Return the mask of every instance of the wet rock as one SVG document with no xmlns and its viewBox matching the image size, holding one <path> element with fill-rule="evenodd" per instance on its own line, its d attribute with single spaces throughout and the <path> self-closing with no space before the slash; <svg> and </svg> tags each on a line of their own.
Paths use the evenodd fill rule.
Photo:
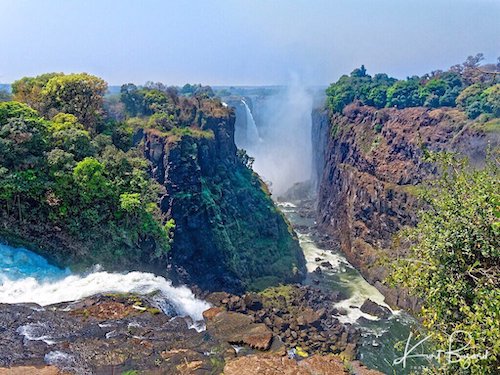
<svg viewBox="0 0 500 375">
<path fill-rule="evenodd" d="M 323 261 L 325 262 L 321 262 L 320 265 L 325 268 L 329 269 L 333 269 L 333 268 L 332 264 L 328 261 Z"/>
<path fill-rule="evenodd" d="M 79 301 L 75 303 L 65 303 L 47 307 L 39 311 L 27 306 L 9 305 L 0 305 L 0 326 L 2 330 L 0 337 L 0 367 L 0 374 L 55 374 L 54 365 L 65 373 L 120 373 L 130 369 L 143 371 L 160 369 L 165 373 L 180 373 L 178 366 L 187 366 L 186 369 L 203 368 L 208 373 L 216 370 L 215 363 L 220 363 L 224 359 L 218 354 L 204 355 L 217 346 L 223 354 L 230 345 L 217 340 L 205 332 L 198 332 L 189 328 L 185 319 L 180 317 L 173 318 L 161 313 L 156 313 L 155 307 L 145 299 L 132 295 L 125 296 L 101 295 Z M 173 350 L 186 350 L 189 354 L 187 363 L 179 354 L 178 360 L 164 360 L 160 354 Z M 49 366 L 32 368 L 27 365 L 51 364 Z M 195 363 L 201 359 L 203 363 Z"/>
<path fill-rule="evenodd" d="M 362 305 L 359 309 L 363 312 L 383 319 L 387 318 L 391 315 L 391 311 L 387 308 L 383 306 L 378 305 L 377 303 L 369 299 L 367 299 Z"/>
</svg>

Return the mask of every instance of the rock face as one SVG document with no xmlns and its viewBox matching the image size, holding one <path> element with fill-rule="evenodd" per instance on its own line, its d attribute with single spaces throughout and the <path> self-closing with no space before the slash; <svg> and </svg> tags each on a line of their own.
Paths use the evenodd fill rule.
<svg viewBox="0 0 500 375">
<path fill-rule="evenodd" d="M 392 256 L 390 249 L 393 235 L 404 226 L 416 224 L 419 205 L 414 188 L 435 172 L 434 167 L 422 161 L 423 147 L 432 150 L 457 150 L 470 156 L 473 163 L 480 163 L 484 158 L 488 144 L 499 145 L 499 132 L 482 132 L 480 125 L 467 120 L 465 114 L 455 109 L 443 108 L 438 109 L 414 108 L 399 110 L 392 108 L 378 110 L 374 108 L 352 104 L 345 108 L 343 114 L 331 115 L 324 111 L 316 111 L 313 117 L 313 132 L 318 148 L 315 167 L 321 176 L 318 191 L 317 222 L 320 230 L 334 238 L 350 262 L 360 270 L 367 280 L 385 294 L 388 303 L 409 309 L 417 309 L 416 301 L 408 297 L 404 291 L 390 289 L 382 283 L 387 271 L 376 262 L 382 256 Z M 323 154 L 323 163 L 319 162 Z M 325 127 L 327 119 L 329 126 Z"/>
<path fill-rule="evenodd" d="M 189 134 L 168 137 L 152 130 L 144 134 L 144 154 L 152 164 L 152 175 L 166 188 L 166 192 L 161 198 L 161 210 L 175 221 L 174 239 L 170 256 L 171 262 L 183 282 L 199 285 L 204 290 L 224 290 L 238 292 L 250 287 L 258 288 L 280 282 L 299 281 L 305 275 L 305 260 L 293 231 L 281 213 L 277 210 L 269 196 L 266 186 L 245 164 L 244 158 L 238 156 L 234 140 L 234 113 L 228 110 L 207 115 L 199 122 L 203 135 Z"/>
</svg>

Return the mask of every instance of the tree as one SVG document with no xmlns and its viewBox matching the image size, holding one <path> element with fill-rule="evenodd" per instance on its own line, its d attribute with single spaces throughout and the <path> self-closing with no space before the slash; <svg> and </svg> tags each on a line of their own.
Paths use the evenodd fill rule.
<svg viewBox="0 0 500 375">
<path fill-rule="evenodd" d="M 14 102 L 4 102 L 0 104 L 0 164 L 10 169 L 15 167 L 24 168 L 37 164 L 48 146 L 46 137 L 47 131 L 47 122 L 40 118 L 35 111 L 22 103 Z"/>
<path fill-rule="evenodd" d="M 411 107 L 419 106 L 423 104 L 423 100 L 419 94 L 419 83 L 417 79 L 412 78 L 405 81 L 399 81 L 397 82 L 387 90 L 387 107 L 396 107 L 400 109 L 404 108 Z"/>
<path fill-rule="evenodd" d="M 104 165 L 94 158 L 92 157 L 87 157 L 76 165 L 73 171 L 73 177 L 76 183 L 80 188 L 80 195 L 86 203 L 92 202 L 96 205 L 96 201 L 107 196 L 109 184 L 104 175 Z"/>
<path fill-rule="evenodd" d="M 460 159 L 455 154 L 431 154 L 428 161 L 438 161 L 442 172 L 440 177 L 430 182 L 429 189 L 423 197 L 428 208 L 420 214 L 420 223 L 414 228 L 408 229 L 399 234 L 399 239 L 406 239 L 410 244 L 409 255 L 395 262 L 390 280 L 405 287 L 424 302 L 421 313 L 425 327 L 429 328 L 438 345 L 448 349 L 448 338 L 455 332 L 466 331 L 465 338 L 470 347 L 463 349 L 460 354 L 464 357 L 456 364 L 447 364 L 449 373 L 458 373 L 458 367 L 463 368 L 461 373 L 484 374 L 498 374 L 500 369 L 500 216 L 499 165 L 498 154 L 491 154 L 486 167 L 478 170 L 471 169 L 465 159 Z M 472 354 L 484 353 L 489 352 L 485 359 L 473 358 Z M 454 342 L 461 347 L 462 343 Z"/>
<path fill-rule="evenodd" d="M 62 73 L 48 73 L 33 77 L 24 77 L 19 80 L 15 81 L 12 85 L 13 100 L 25 103 L 29 106 L 41 112 L 43 110 L 44 104 L 41 99 L 41 92 L 46 85 L 49 80 L 57 76 L 62 75 Z"/>
<path fill-rule="evenodd" d="M 130 214 L 134 214 L 138 212 L 141 207 L 141 203 L 140 194 L 138 193 L 124 193 L 120 195 L 120 205 L 121 209 Z"/>
<path fill-rule="evenodd" d="M 495 117 L 500 117 L 500 84 L 496 84 L 484 90 L 482 94 L 483 106 L 486 112 L 491 113 Z"/>
<path fill-rule="evenodd" d="M 79 74 L 59 75 L 50 79 L 42 90 L 40 95 L 43 107 L 43 112 L 45 116 L 50 117 L 61 112 L 67 113 L 75 115 L 80 123 L 84 125 L 87 130 L 94 131 L 97 124 L 101 119 L 103 112 L 103 97 L 107 89 L 107 83 L 100 78 L 84 73 Z"/>
<path fill-rule="evenodd" d="M 131 83 L 121 85 L 120 94 L 120 101 L 124 104 L 126 112 L 133 117 L 143 114 L 144 102 L 144 97 L 143 93 L 138 90 L 137 86 Z"/>
</svg>

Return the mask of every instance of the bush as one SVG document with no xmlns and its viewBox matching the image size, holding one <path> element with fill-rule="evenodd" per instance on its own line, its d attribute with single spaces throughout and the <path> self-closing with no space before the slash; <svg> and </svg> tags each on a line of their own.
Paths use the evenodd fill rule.
<svg viewBox="0 0 500 375">
<path fill-rule="evenodd" d="M 407 288 L 424 302 L 421 312 L 424 326 L 429 329 L 439 346 L 447 351 L 449 337 L 455 332 L 463 331 L 470 346 L 459 353 L 464 357 L 457 363 L 440 363 L 452 373 L 484 374 L 497 374 L 500 367 L 500 204 L 498 154 L 491 155 L 487 166 L 480 170 L 471 170 L 465 159 L 460 159 L 451 154 L 430 155 L 430 161 L 438 161 L 442 172 L 441 177 L 429 183 L 431 188 L 423 196 L 428 206 L 421 214 L 417 228 L 407 229 L 398 236 L 407 239 L 411 244 L 408 256 L 394 264 L 390 280 Z M 473 358 L 473 354 L 482 354 L 489 352 L 486 359 Z M 460 347 L 464 344 L 454 343 Z"/>
</svg>

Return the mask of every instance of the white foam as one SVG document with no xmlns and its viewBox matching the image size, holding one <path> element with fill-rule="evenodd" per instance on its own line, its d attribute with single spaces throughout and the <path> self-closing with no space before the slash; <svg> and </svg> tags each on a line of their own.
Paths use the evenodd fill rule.
<svg viewBox="0 0 500 375">
<path fill-rule="evenodd" d="M 319 266 L 324 274 L 336 274 L 341 283 L 347 285 L 351 293 L 350 297 L 335 304 L 336 308 L 345 310 L 346 314 L 337 316 L 340 322 L 345 323 L 354 323 L 361 317 L 371 320 L 378 320 L 377 317 L 362 312 L 360 308 L 367 298 L 384 307 L 390 308 L 385 302 L 384 296 L 373 286 L 366 281 L 352 266 L 341 253 L 319 248 L 317 246 L 308 234 L 302 234 L 298 234 L 300 244 L 304 252 L 308 272 L 312 272 Z M 321 266 L 321 262 L 329 262 L 332 267 L 331 269 Z M 322 259 L 316 262 L 316 258 Z M 345 272 L 350 269 L 350 273 Z"/>
<path fill-rule="evenodd" d="M 73 301 L 101 293 L 132 293 L 143 294 L 158 293 L 156 298 L 164 298 L 173 306 L 178 314 L 184 316 L 190 316 L 195 322 L 203 319 L 202 312 L 211 307 L 208 303 L 195 297 L 191 290 L 184 286 L 174 287 L 170 281 L 150 273 L 132 272 L 124 274 L 118 273 L 111 273 L 102 271 L 92 273 L 86 276 L 72 275 L 56 281 L 41 282 L 32 277 L 16 280 L 4 279 L 0 287 L 0 303 L 36 303 L 43 306 L 63 302 Z"/>
<path fill-rule="evenodd" d="M 26 339 L 32 341 L 42 341 L 48 344 L 48 345 L 52 345 L 56 342 L 49 336 L 44 333 L 48 330 L 47 324 L 42 322 L 38 322 L 36 323 L 30 323 L 19 327 L 16 332 L 21 335 Z"/>
</svg>

